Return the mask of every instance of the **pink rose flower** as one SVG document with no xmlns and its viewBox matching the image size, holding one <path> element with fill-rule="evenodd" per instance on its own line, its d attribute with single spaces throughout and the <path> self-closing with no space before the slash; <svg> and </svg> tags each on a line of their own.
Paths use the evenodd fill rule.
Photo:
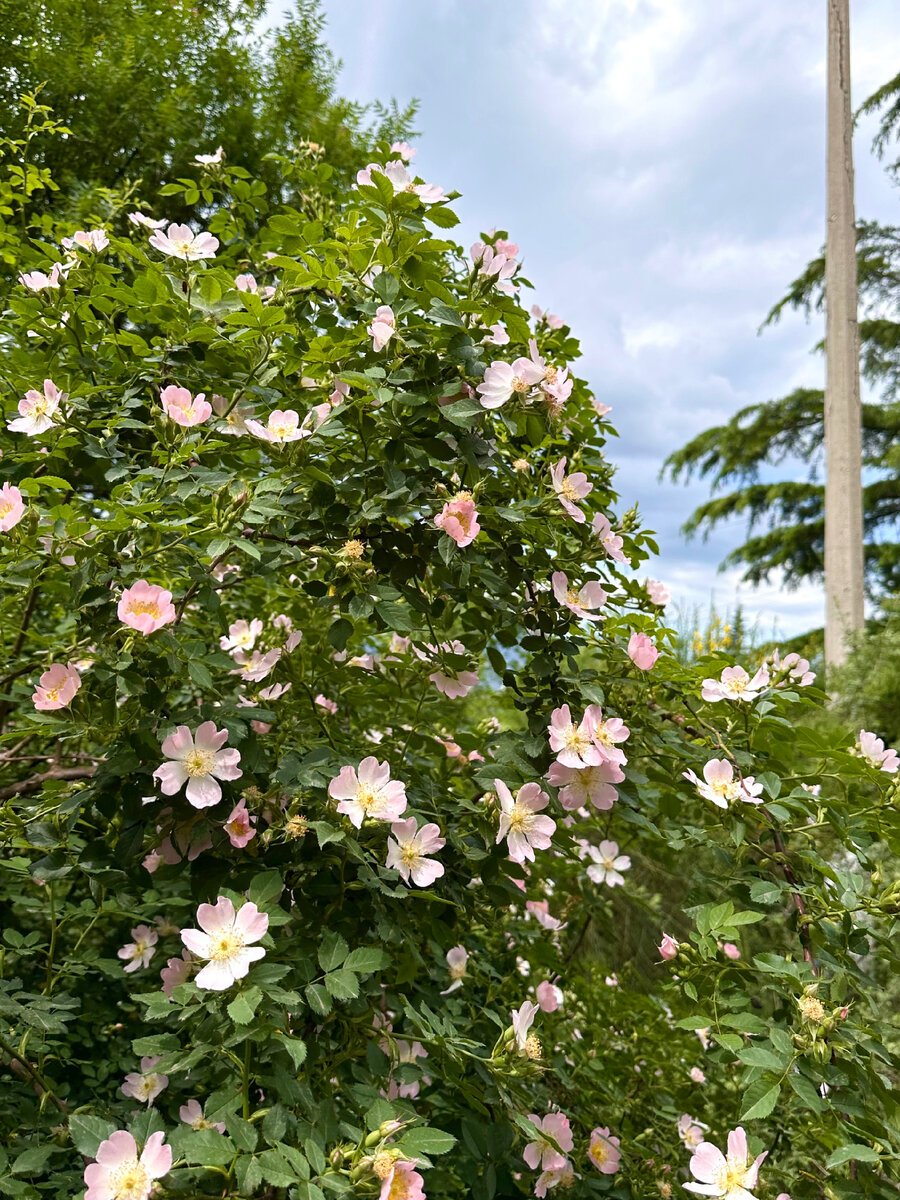
<svg viewBox="0 0 900 1200">
<path fill-rule="evenodd" d="M 452 948 L 447 952 L 446 959 L 451 982 L 450 986 L 442 991 L 440 995 L 447 995 L 461 988 L 467 972 L 467 966 L 469 955 L 463 946 L 459 945 Z"/>
<path fill-rule="evenodd" d="M 721 948 L 726 957 L 732 960 L 741 960 L 741 953 L 739 949 L 734 943 L 727 942 L 722 944 Z"/>
<path fill-rule="evenodd" d="M 185 949 L 180 957 L 168 958 L 166 967 L 161 970 L 160 975 L 162 982 L 162 990 L 167 996 L 171 997 L 175 988 L 189 979 L 192 967 L 192 962 L 189 952 Z"/>
<path fill-rule="evenodd" d="M 367 333 L 373 340 L 373 350 L 379 353 L 396 333 L 395 317 L 391 306 L 383 305 L 378 307 L 372 322 L 367 328 Z"/>
<path fill-rule="evenodd" d="M 127 1074 L 124 1082 L 120 1090 L 124 1096 L 137 1100 L 150 1106 L 158 1095 L 164 1090 L 168 1083 L 168 1077 L 155 1071 L 154 1068 L 160 1060 L 158 1056 L 141 1058 L 141 1073 L 134 1072 Z"/>
<path fill-rule="evenodd" d="M 536 999 L 542 1011 L 546 1013 L 551 1013 L 557 1011 L 563 1003 L 564 995 L 561 989 L 548 980 L 545 980 L 536 987 Z"/>
<path fill-rule="evenodd" d="M 703 1126 L 688 1114 L 684 1113 L 677 1122 L 677 1133 L 686 1147 L 692 1150 L 699 1146 L 704 1139 Z"/>
<path fill-rule="evenodd" d="M 19 275 L 19 282 L 28 289 L 35 292 L 47 289 L 60 289 L 60 277 L 65 278 L 68 268 L 61 263 L 55 263 L 51 268 L 49 275 L 41 271 L 34 271 Z"/>
<path fill-rule="evenodd" d="M 265 948 L 253 944 L 265 936 L 270 919 L 251 902 L 244 903 L 236 912 L 232 900 L 220 896 L 215 905 L 200 904 L 196 919 L 201 928 L 181 930 L 181 938 L 188 950 L 208 964 L 196 975 L 195 982 L 198 988 L 223 992 L 248 974 L 251 963 L 265 957 Z"/>
<path fill-rule="evenodd" d="M 567 476 L 565 471 L 567 460 L 564 456 L 554 465 L 550 467 L 551 482 L 554 491 L 557 495 L 561 504 L 568 514 L 578 523 L 584 523 L 586 519 L 584 512 L 578 507 L 576 502 L 586 497 L 593 489 L 593 484 L 588 481 L 585 473 L 577 472 Z"/>
<path fill-rule="evenodd" d="M 255 617 L 249 622 L 243 619 L 232 623 L 229 627 L 227 636 L 221 636 L 219 640 L 220 648 L 229 652 L 240 651 L 251 651 L 263 629 L 263 622 Z"/>
<path fill-rule="evenodd" d="M 610 1134 L 609 1127 L 598 1127 L 591 1131 L 588 1156 L 592 1163 L 601 1173 L 611 1175 L 618 1171 L 621 1155 L 619 1138 Z"/>
<path fill-rule="evenodd" d="M 228 739 L 228 730 L 218 730 L 211 720 L 199 725 L 194 736 L 187 725 L 179 725 L 175 733 L 168 736 L 162 744 L 162 750 L 169 760 L 158 767 L 152 776 L 160 781 L 160 789 L 165 796 L 175 795 L 185 785 L 186 798 L 194 808 L 205 808 L 214 805 L 221 799 L 222 790 L 218 780 L 233 780 L 241 777 L 242 772 L 238 765 L 241 755 L 236 748 L 220 749 Z"/>
<path fill-rule="evenodd" d="M 493 362 L 485 371 L 482 383 L 477 386 L 476 390 L 479 394 L 482 407 L 489 410 L 500 408 L 514 395 L 524 396 L 544 378 L 544 367 L 529 358 L 519 357 L 511 364 L 497 360 Z"/>
<path fill-rule="evenodd" d="M 668 603 L 671 598 L 671 594 L 668 588 L 662 583 L 656 580 L 648 579 L 646 583 L 646 589 L 651 602 L 659 606 L 663 607 Z"/>
<path fill-rule="evenodd" d="M 557 824 L 552 818 L 538 814 L 549 805 L 549 797 L 537 783 L 528 783 L 519 789 L 514 797 L 503 780 L 495 779 L 495 786 L 500 804 L 499 827 L 496 839 L 496 845 L 506 839 L 509 856 L 512 861 L 520 863 L 535 859 L 534 849 L 548 849 Z"/>
<path fill-rule="evenodd" d="M 149 240 L 150 245 L 164 254 L 185 261 L 195 261 L 214 257 L 219 246 L 219 240 L 206 231 L 195 235 L 187 225 L 171 223 L 166 233 L 159 229 L 154 231 Z"/>
<path fill-rule="evenodd" d="M 223 826 L 233 848 L 244 848 L 256 835 L 256 831 L 253 827 L 257 820 L 256 816 L 249 813 L 244 799 L 242 798 L 232 811 Z"/>
<path fill-rule="evenodd" d="M 621 872 L 630 869 L 631 863 L 630 857 L 625 855 L 619 855 L 619 848 L 617 842 L 605 840 L 600 843 L 598 847 L 588 844 L 586 848 L 588 854 L 593 860 L 592 865 L 587 868 L 587 874 L 595 883 L 602 884 L 612 887 L 624 884 L 624 878 Z"/>
<path fill-rule="evenodd" d="M 0 532 L 8 532 L 21 520 L 24 515 L 25 508 L 21 491 L 6 481 L 0 489 Z"/>
<path fill-rule="evenodd" d="M 727 1157 L 712 1143 L 703 1141 L 695 1149 L 689 1164 L 691 1174 L 697 1182 L 684 1184 L 685 1189 L 705 1196 L 730 1200 L 753 1200 L 752 1191 L 757 1183 L 759 1168 L 769 1152 L 764 1152 L 750 1162 L 745 1131 L 740 1126 L 728 1133 L 727 1146 Z"/>
<path fill-rule="evenodd" d="M 163 228 L 167 222 L 163 219 L 154 219 L 138 211 L 128 213 L 128 218 L 129 222 L 136 226 L 147 228 L 154 231 Z"/>
<path fill-rule="evenodd" d="M 549 904 L 547 900 L 538 901 L 526 900 L 526 911 L 535 918 L 541 927 L 553 931 L 565 928 L 566 923 L 552 916 L 549 912 Z M 513 880 L 520 885 L 523 881 Z"/>
<path fill-rule="evenodd" d="M 392 1163 L 389 1174 L 383 1179 L 379 1195 L 379 1200 L 425 1200 L 424 1181 L 422 1175 L 415 1171 L 417 1160 L 407 1160 L 395 1159 Z"/>
<path fill-rule="evenodd" d="M 226 1126 L 224 1122 L 211 1122 L 205 1118 L 203 1109 L 197 1099 L 192 1099 L 179 1108 L 179 1117 L 182 1122 L 189 1125 L 195 1131 L 210 1129 L 215 1129 L 221 1134 L 225 1134 Z"/>
<path fill-rule="evenodd" d="M 394 822 L 398 820 L 406 809 L 407 801 L 404 782 L 390 779 L 390 767 L 386 761 L 379 764 L 375 757 L 369 756 L 362 760 L 357 769 L 349 765 L 343 767 L 338 776 L 331 780 L 328 789 L 329 796 L 338 800 L 337 811 L 347 816 L 356 828 L 360 828 L 365 818 Z"/>
<path fill-rule="evenodd" d="M 70 251 L 76 248 L 84 249 L 94 253 L 99 253 L 109 245 L 109 240 L 105 231 L 100 229 L 86 231 L 82 230 L 76 232 L 70 237 L 63 238 L 61 244 L 63 248 Z"/>
<path fill-rule="evenodd" d="M 599 582 L 588 582 L 577 591 L 569 588 L 567 575 L 561 571 L 552 573 L 551 580 L 554 596 L 561 605 L 569 609 L 578 619 L 603 620 L 603 613 L 592 611 L 604 606 L 608 598 L 606 593 Z"/>
<path fill-rule="evenodd" d="M 169 418 L 183 427 L 192 427 L 206 421 L 212 413 L 212 406 L 205 398 L 204 392 L 193 396 L 187 388 L 170 385 L 160 391 L 160 400 L 164 411 Z"/>
<path fill-rule="evenodd" d="M 232 651 L 232 657 L 238 666 L 228 674 L 237 675 L 251 682 L 259 682 L 266 678 L 272 671 L 282 655 L 282 649 L 277 647 L 263 654 L 258 650 L 253 650 L 249 655 L 243 651 Z"/>
<path fill-rule="evenodd" d="M 326 697 L 320 693 L 314 699 L 314 703 L 332 715 L 336 714 L 338 710 L 338 706 L 336 702 Z"/>
<path fill-rule="evenodd" d="M 744 668 L 737 666 L 724 668 L 718 681 L 709 677 L 703 681 L 701 694 L 704 701 L 715 702 L 724 699 L 746 702 L 754 700 L 764 690 L 769 686 L 769 673 L 764 663 L 757 671 L 752 678 Z"/>
<path fill-rule="evenodd" d="M 734 766 L 728 759 L 710 759 L 703 768 L 703 782 L 690 769 L 683 772 L 683 776 L 695 785 L 700 796 L 709 800 L 718 807 L 726 809 L 731 802 L 738 801 L 754 804 L 761 804 L 763 788 L 752 776 L 740 777 L 735 778 Z"/>
<path fill-rule="evenodd" d="M 440 836 L 439 825 L 430 822 L 417 829 L 416 817 L 412 817 L 391 824 L 391 838 L 388 839 L 386 865 L 390 869 L 396 869 L 407 884 L 411 881 L 418 887 L 428 887 L 444 874 L 444 868 L 442 864 L 425 856 L 441 851 L 445 844 L 445 839 Z"/>
<path fill-rule="evenodd" d="M 158 933 L 142 923 L 130 931 L 133 941 L 120 948 L 117 952 L 117 957 L 126 962 L 124 973 L 131 973 L 148 966 L 155 952 L 155 947 L 158 941 Z"/>
<path fill-rule="evenodd" d="M 900 767 L 900 758 L 895 750 L 891 748 L 886 749 L 883 741 L 870 731 L 861 730 L 858 736 L 856 748 L 858 752 L 872 767 L 888 773 L 896 773 Z"/>
<path fill-rule="evenodd" d="M 48 431 L 56 422 L 59 406 L 68 399 L 68 394 L 61 392 L 52 380 L 45 379 L 42 393 L 32 389 L 27 391 L 25 395 L 18 403 L 19 417 L 6 423 L 9 431 L 25 433 L 30 436 L 38 436 Z"/>
<path fill-rule="evenodd" d="M 523 1152 L 523 1157 L 527 1165 L 533 1170 L 559 1170 L 566 1164 L 565 1154 L 560 1152 L 545 1138 L 541 1137 L 535 1141 L 527 1144 Z M 574 1141 L 568 1118 L 561 1112 L 547 1114 L 543 1119 L 531 1112 L 528 1118 L 539 1131 L 550 1135 L 565 1153 L 573 1149 Z"/>
<path fill-rule="evenodd" d="M 623 543 L 622 537 L 613 532 L 610 521 L 604 514 L 596 513 L 592 520 L 592 531 L 601 543 L 609 557 L 621 563 L 627 563 L 628 560 L 622 549 Z"/>
<path fill-rule="evenodd" d="M 652 669 L 659 656 L 659 651 L 650 637 L 643 633 L 632 632 L 628 645 L 628 654 L 633 663 L 642 671 L 648 671 Z"/>
<path fill-rule="evenodd" d="M 429 679 L 441 693 L 452 699 L 463 697 L 478 683 L 478 673 L 468 670 L 455 671 L 446 666 L 442 666 L 429 675 Z M 466 653 L 464 645 L 457 640 L 436 647 L 428 644 L 425 648 L 436 656 L 437 653 L 462 657 Z"/>
<path fill-rule="evenodd" d="M 118 1130 L 100 1144 L 95 1161 L 87 1166 L 84 1172 L 84 1181 L 87 1189 L 83 1200 L 116 1200 L 126 1197 L 130 1200 L 149 1200 L 155 1181 L 164 1177 L 171 1170 L 172 1150 L 165 1142 L 165 1133 L 157 1132 L 149 1135 L 139 1158 L 135 1138 L 128 1131 Z"/>
<path fill-rule="evenodd" d="M 560 789 L 559 800 L 563 807 L 570 811 L 577 810 L 590 803 L 601 812 L 611 808 L 618 798 L 618 792 L 612 785 L 625 779 L 624 773 L 616 763 L 604 762 L 581 768 L 568 767 L 557 761 L 552 764 L 546 777 L 549 784 Z"/>
<path fill-rule="evenodd" d="M 41 676 L 32 697 L 35 709 L 39 711 L 52 711 L 68 706 L 81 686 L 81 678 L 77 669 L 71 664 L 53 663 Z"/>
<path fill-rule="evenodd" d="M 292 409 L 285 410 L 275 409 L 270 413 L 265 425 L 254 419 L 246 419 L 245 424 L 246 428 L 252 435 L 265 442 L 276 444 L 285 444 L 311 437 L 313 432 L 306 420 L 301 424 L 298 412 Z"/>
<path fill-rule="evenodd" d="M 125 588 L 119 600 L 117 611 L 118 618 L 121 622 L 147 636 L 166 625 L 175 621 L 177 615 L 171 592 L 157 585 L 152 585 L 140 578 L 133 586 Z"/>
<path fill-rule="evenodd" d="M 518 1010 L 511 1010 L 511 1020 L 514 1037 L 519 1054 L 527 1054 L 529 1034 L 535 1017 L 539 1010 L 539 1006 L 530 1001 L 525 1000 Z"/>
<path fill-rule="evenodd" d="M 452 501 L 445 503 L 441 512 L 434 517 L 434 524 L 452 538 L 460 548 L 470 545 L 475 539 L 480 531 L 477 512 L 474 501 L 469 493 L 460 491 Z"/>
</svg>

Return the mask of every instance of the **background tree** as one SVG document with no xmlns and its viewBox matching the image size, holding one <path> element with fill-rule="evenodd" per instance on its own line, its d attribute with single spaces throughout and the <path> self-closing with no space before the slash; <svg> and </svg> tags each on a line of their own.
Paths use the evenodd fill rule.
<svg viewBox="0 0 900 1200">
<path fill-rule="evenodd" d="M 285 183 L 267 154 L 289 152 L 306 140 L 327 146 L 331 166 L 340 173 L 349 169 L 379 137 L 406 134 L 412 110 L 376 105 L 369 108 L 341 99 L 334 91 L 338 65 L 323 39 L 324 19 L 317 0 L 296 0 L 292 15 L 266 34 L 258 31 L 266 0 L 53 0 L 49 3 L 5 4 L 0 29 L 0 128 L 15 138 L 23 129 L 20 94 L 40 90 L 40 99 L 70 131 L 67 139 L 43 139 L 34 144 L 35 166 L 49 170 L 60 191 L 43 195 L 43 202 L 64 203 L 65 213 L 78 223 L 102 208 L 102 189 L 122 189 L 126 182 L 140 180 L 150 195 L 163 183 L 188 174 L 193 156 L 225 145 L 231 165 L 242 167 L 271 186 Z M 192 210 L 191 196 L 180 192 L 169 213 L 174 219 Z"/>
<path fill-rule="evenodd" d="M 746 581 L 758 584 L 780 569 L 789 587 L 807 579 L 821 579 L 824 567 L 824 489 L 820 476 L 824 463 L 824 394 L 821 389 L 801 388 L 782 398 L 745 407 L 724 424 L 702 432 L 669 457 L 663 469 L 673 478 L 708 477 L 714 496 L 696 509 L 684 526 L 686 534 L 707 533 L 719 523 L 742 515 L 748 519 L 748 537 L 722 564 L 744 567 Z M 870 595 L 900 591 L 900 546 L 896 533 L 900 507 L 900 473 L 898 467 L 900 364 L 900 228 L 863 221 L 857 224 L 857 261 L 861 310 L 860 333 L 863 378 L 881 394 L 877 401 L 862 404 L 863 506 L 866 582 Z M 824 310 L 825 259 L 821 254 L 809 264 L 766 318 L 765 324 L 775 323 L 788 307 L 810 314 Z M 875 142 L 876 151 L 883 156 L 896 139 L 900 116 L 900 75 L 864 102 L 861 112 L 885 112 Z M 772 468 L 799 460 L 810 468 L 807 480 L 772 480 Z M 887 167 L 896 179 L 896 162 Z"/>
</svg>

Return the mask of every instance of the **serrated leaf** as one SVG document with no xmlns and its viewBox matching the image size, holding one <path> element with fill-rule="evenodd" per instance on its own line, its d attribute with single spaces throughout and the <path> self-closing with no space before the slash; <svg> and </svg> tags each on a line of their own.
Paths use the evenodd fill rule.
<svg viewBox="0 0 900 1200">
<path fill-rule="evenodd" d="M 73 1114 L 69 1119 L 69 1131 L 72 1142 L 78 1152 L 90 1158 L 94 1158 L 101 1142 L 109 1138 L 116 1128 L 114 1124 L 99 1117 L 91 1114 Z"/>
<path fill-rule="evenodd" d="M 327 931 L 318 948 L 317 956 L 319 964 L 325 972 L 331 971 L 340 966 L 347 957 L 349 949 L 347 943 L 341 935 L 333 931 Z"/>
<path fill-rule="evenodd" d="M 780 1082 L 771 1086 L 757 1099 L 745 1109 L 741 1115 L 741 1121 L 761 1119 L 768 1116 L 774 1109 L 779 1099 L 781 1089 Z"/>
<path fill-rule="evenodd" d="M 419 1153 L 429 1156 L 438 1156 L 449 1152 L 456 1143 L 456 1137 L 442 1131 L 427 1127 L 417 1127 L 406 1132 L 402 1139 L 401 1144 L 405 1152 L 413 1156 Z"/>
<path fill-rule="evenodd" d="M 289 1035 L 279 1032 L 274 1035 L 275 1039 L 283 1045 L 287 1050 L 293 1062 L 295 1068 L 298 1070 L 305 1060 L 307 1055 L 307 1049 L 305 1043 L 302 1039 L 289 1036 Z"/>
<path fill-rule="evenodd" d="M 343 964 L 345 968 L 360 974 L 368 974 L 386 967 L 390 962 L 390 957 L 381 949 L 377 947 L 360 947 L 350 952 Z"/>
<path fill-rule="evenodd" d="M 235 1115 L 229 1115 L 226 1119 L 226 1125 L 228 1132 L 240 1150 L 251 1153 L 255 1150 L 258 1142 L 258 1131 L 255 1125 Z"/>
<path fill-rule="evenodd" d="M 833 1151 L 826 1162 L 826 1168 L 830 1170 L 849 1161 L 858 1161 L 876 1164 L 880 1163 L 880 1158 L 877 1152 L 867 1145 L 854 1143 L 842 1146 Z"/>
<path fill-rule="evenodd" d="M 323 1016 L 328 1014 L 331 1010 L 332 1006 L 332 1001 L 329 994 L 321 984 L 315 983 L 308 985 L 305 989 L 305 994 L 307 1002 L 312 1010 L 319 1015 Z"/>
<path fill-rule="evenodd" d="M 339 968 L 326 974 L 324 981 L 326 989 L 334 999 L 343 1001 L 354 998 L 359 995 L 359 980 L 354 972 L 345 968 Z"/>
<path fill-rule="evenodd" d="M 247 1024 L 253 1020 L 254 1016 L 254 1011 L 243 994 L 239 994 L 227 1005 L 227 1010 L 228 1014 L 235 1023 L 239 1025 Z"/>
</svg>

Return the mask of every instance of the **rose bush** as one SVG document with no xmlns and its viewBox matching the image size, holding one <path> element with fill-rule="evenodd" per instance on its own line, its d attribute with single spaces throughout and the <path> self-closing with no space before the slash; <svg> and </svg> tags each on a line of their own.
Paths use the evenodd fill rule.
<svg viewBox="0 0 900 1200">
<path fill-rule="evenodd" d="M 22 144 L 6 142 L 0 244 L 18 279 L 2 313 L 4 429 L 0 437 L 0 796 L 3 800 L 0 1193 L 132 1200 L 156 1196 L 451 1198 L 544 1194 L 664 1196 L 686 1187 L 711 1197 L 895 1195 L 898 1045 L 894 1014 L 880 1002 L 897 967 L 897 757 L 871 732 L 826 734 L 804 718 L 824 700 L 797 656 L 744 665 L 711 655 L 688 669 L 672 657 L 664 584 L 639 577 L 655 547 L 633 508 L 617 516 L 607 409 L 570 370 L 580 347 L 561 318 L 523 306 L 524 268 L 505 231 L 492 231 L 467 252 L 451 240 L 453 194 L 416 176 L 408 145 L 390 146 L 346 189 L 318 148 L 278 159 L 292 208 L 216 153 L 141 203 L 116 203 L 102 226 L 78 231 L 32 211 L 32 194 L 53 180 L 21 169 Z M 187 193 L 205 206 L 204 228 L 169 224 L 165 205 Z"/>
</svg>

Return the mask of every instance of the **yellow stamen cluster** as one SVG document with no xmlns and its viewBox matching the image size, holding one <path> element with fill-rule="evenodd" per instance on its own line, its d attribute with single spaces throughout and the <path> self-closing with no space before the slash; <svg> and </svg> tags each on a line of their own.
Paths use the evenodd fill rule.
<svg viewBox="0 0 900 1200">
<path fill-rule="evenodd" d="M 357 539 L 350 539 L 344 543 L 341 553 L 347 558 L 354 560 L 358 560 L 362 558 L 365 551 L 365 547 L 363 542 Z"/>
<path fill-rule="evenodd" d="M 394 1160 L 392 1155 L 386 1152 L 382 1152 L 375 1155 L 372 1161 L 372 1170 L 377 1177 L 383 1180 L 389 1176 L 393 1168 L 393 1164 Z"/>
<path fill-rule="evenodd" d="M 297 814 L 288 819 L 285 826 L 285 832 L 288 837 L 292 839 L 299 839 L 304 837 L 308 831 L 308 823 L 305 817 L 301 814 Z"/>
<path fill-rule="evenodd" d="M 542 1056 L 542 1045 L 538 1036 L 532 1033 L 527 1038 L 525 1044 L 525 1054 L 528 1059 L 534 1061 L 540 1060 Z"/>
<path fill-rule="evenodd" d="M 798 1008 L 804 1018 L 816 1024 L 821 1023 L 824 1019 L 826 1014 L 824 1006 L 820 1000 L 816 997 L 811 995 L 804 995 L 797 1000 Z"/>
<path fill-rule="evenodd" d="M 183 758 L 183 764 L 185 771 L 189 778 L 200 778 L 208 776 L 211 772 L 215 764 L 215 751 L 195 747 Z"/>
<path fill-rule="evenodd" d="M 138 1161 L 132 1161 L 121 1166 L 111 1173 L 109 1180 L 109 1186 L 117 1200 L 140 1200 L 149 1193 L 150 1182 L 146 1169 Z"/>
</svg>

